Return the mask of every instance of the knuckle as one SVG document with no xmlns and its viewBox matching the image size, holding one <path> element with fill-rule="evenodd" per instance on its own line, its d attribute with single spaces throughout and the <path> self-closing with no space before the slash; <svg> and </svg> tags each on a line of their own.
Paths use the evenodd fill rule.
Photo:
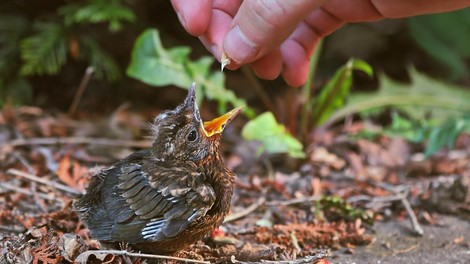
<svg viewBox="0 0 470 264">
<path fill-rule="evenodd" d="M 260 1 L 253 1 L 252 10 L 256 19 L 259 19 L 262 24 L 269 30 L 273 30 L 277 28 L 279 19 L 281 17 L 286 13 L 284 8 L 281 3 L 277 0 L 262 0 Z"/>
</svg>

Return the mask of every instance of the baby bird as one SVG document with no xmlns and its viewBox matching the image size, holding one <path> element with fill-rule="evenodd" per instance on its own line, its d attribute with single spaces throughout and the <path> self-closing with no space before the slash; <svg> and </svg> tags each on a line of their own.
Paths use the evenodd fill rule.
<svg viewBox="0 0 470 264">
<path fill-rule="evenodd" d="M 231 199 L 234 189 L 234 174 L 226 168 L 219 152 L 219 145 L 224 127 L 241 111 L 240 107 L 208 122 L 202 122 L 196 101 L 195 84 L 193 83 L 184 102 L 173 110 L 164 111 L 157 116 L 152 127 L 155 140 L 151 148 L 135 152 L 94 176 L 84 196 L 74 203 L 74 207 L 90 231 L 92 237 L 107 245 L 111 245 L 123 242 L 130 244 L 132 248 L 147 253 L 166 254 L 181 250 L 205 236 L 220 226 L 229 210 Z"/>
</svg>

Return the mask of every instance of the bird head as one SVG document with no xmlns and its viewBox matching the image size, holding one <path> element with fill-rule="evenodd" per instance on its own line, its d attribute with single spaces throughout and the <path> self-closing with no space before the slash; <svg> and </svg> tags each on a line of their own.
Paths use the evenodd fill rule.
<svg viewBox="0 0 470 264">
<path fill-rule="evenodd" d="M 241 111 L 242 107 L 238 107 L 219 117 L 207 122 L 202 121 L 196 100 L 195 83 L 193 83 L 184 102 L 172 110 L 168 110 L 161 113 L 156 117 L 152 128 L 155 139 L 153 146 L 153 154 L 157 159 L 166 160 L 177 160 L 184 161 L 189 160 L 197 162 L 202 160 L 209 155 L 218 154 L 218 145 L 223 131 L 228 123 Z"/>
</svg>

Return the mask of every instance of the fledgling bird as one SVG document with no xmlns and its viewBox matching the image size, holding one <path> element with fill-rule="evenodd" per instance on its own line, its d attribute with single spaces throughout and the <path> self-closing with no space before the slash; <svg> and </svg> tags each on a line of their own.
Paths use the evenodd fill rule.
<svg viewBox="0 0 470 264">
<path fill-rule="evenodd" d="M 211 232 L 220 225 L 228 212 L 234 188 L 234 174 L 225 167 L 218 150 L 222 132 L 227 124 L 240 112 L 241 108 L 237 108 L 209 122 L 202 122 L 196 101 L 195 86 L 193 83 L 184 102 L 175 109 L 162 112 L 156 118 L 152 127 L 155 140 L 151 149 L 138 151 L 101 172 L 93 177 L 85 195 L 75 202 L 74 207 L 90 231 L 92 237 L 106 244 L 121 242 L 129 243 L 134 249 L 149 253 L 163 254 L 170 253 L 183 249 Z"/>
</svg>

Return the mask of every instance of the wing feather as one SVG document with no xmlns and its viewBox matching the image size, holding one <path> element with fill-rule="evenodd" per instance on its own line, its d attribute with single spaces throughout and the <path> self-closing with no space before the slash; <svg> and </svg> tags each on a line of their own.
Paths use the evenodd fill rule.
<svg viewBox="0 0 470 264">
<path fill-rule="evenodd" d="M 194 178 L 200 176 L 200 173 L 194 173 L 193 169 L 181 169 L 181 165 L 177 171 L 164 167 L 159 167 L 154 164 L 150 165 L 145 163 L 139 164 L 121 164 L 118 185 L 118 192 L 121 198 L 120 211 L 114 216 L 111 234 L 111 238 L 133 243 L 147 242 L 171 238 L 177 235 L 191 223 L 204 216 L 215 202 L 215 194 L 213 189 L 210 185 L 204 184 Z M 109 201 L 110 204 L 116 205 L 117 201 Z"/>
</svg>

